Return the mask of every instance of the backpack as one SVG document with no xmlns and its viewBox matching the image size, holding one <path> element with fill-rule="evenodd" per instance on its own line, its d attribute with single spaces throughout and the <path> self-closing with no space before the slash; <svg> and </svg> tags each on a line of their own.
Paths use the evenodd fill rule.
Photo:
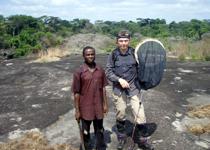
<svg viewBox="0 0 210 150">
<path fill-rule="evenodd" d="M 135 56 L 137 63 L 138 61 L 138 66 L 137 68 L 138 72 L 137 77 L 138 75 L 138 79 L 141 89 L 147 90 L 155 87 L 159 84 L 162 79 L 165 67 L 166 67 L 166 54 L 165 49 L 163 45 L 160 41 L 153 39 L 149 39 L 145 40 L 139 44 L 137 46 L 135 50 Z"/>
</svg>

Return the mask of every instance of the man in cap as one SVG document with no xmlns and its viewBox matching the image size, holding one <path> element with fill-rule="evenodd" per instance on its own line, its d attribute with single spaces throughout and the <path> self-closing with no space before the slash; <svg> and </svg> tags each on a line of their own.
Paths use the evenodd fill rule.
<svg viewBox="0 0 210 150">
<path fill-rule="evenodd" d="M 137 85 L 137 63 L 134 56 L 134 49 L 129 46 L 130 40 L 130 33 L 125 30 L 118 32 L 116 39 L 117 46 L 112 52 L 109 56 L 107 61 L 106 68 L 105 72 L 108 79 L 112 82 L 113 86 L 113 100 L 115 105 L 116 113 L 116 117 L 117 135 L 119 143 L 117 147 L 119 150 L 123 149 L 123 147 L 126 141 L 127 136 L 125 127 L 126 115 L 125 111 L 126 109 L 126 103 L 128 99 L 130 101 L 133 117 L 134 115 L 134 122 L 138 125 L 136 125 L 134 142 L 138 144 L 142 149 L 152 150 L 154 148 L 147 142 L 147 138 L 142 136 L 142 130 L 144 130 L 146 121 L 144 110 L 144 107 L 138 95 L 140 93 L 140 89 Z"/>
</svg>

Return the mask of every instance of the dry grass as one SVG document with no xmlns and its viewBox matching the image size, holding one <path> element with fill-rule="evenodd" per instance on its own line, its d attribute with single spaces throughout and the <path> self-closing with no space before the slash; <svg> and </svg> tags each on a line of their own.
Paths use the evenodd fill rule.
<svg viewBox="0 0 210 150">
<path fill-rule="evenodd" d="M 69 145 L 65 144 L 49 145 L 49 144 L 46 138 L 39 132 L 29 132 L 27 133 L 21 137 L 10 141 L 7 143 L 0 144 L 0 150 L 79 150 L 75 148 L 74 148 Z"/>
<path fill-rule="evenodd" d="M 192 108 L 189 109 L 191 109 L 188 113 L 187 112 L 188 116 L 192 117 L 203 118 L 208 117 L 209 119 L 210 115 L 210 105 L 203 105 L 205 106 L 200 106 Z M 187 130 L 192 133 L 196 135 L 200 135 L 204 133 L 210 133 L 210 124 L 203 125 L 201 124 L 195 124 L 193 125 L 187 125 Z"/>
<path fill-rule="evenodd" d="M 199 118 L 210 117 L 210 105 L 206 105 L 204 106 L 197 107 L 191 108 L 193 109 L 189 111 L 188 114 L 190 117 L 198 117 Z"/>
<path fill-rule="evenodd" d="M 202 57 L 207 58 L 205 57 L 210 57 L 210 46 L 209 42 L 210 44 L 210 39 L 205 39 L 203 40 L 198 42 L 193 45 L 194 49 L 198 51 L 198 55 L 200 55 Z"/>
<path fill-rule="evenodd" d="M 187 126 L 188 131 L 196 135 L 200 135 L 204 133 L 210 133 L 210 124 L 206 125 L 194 124 L 196 125 Z"/>
<path fill-rule="evenodd" d="M 185 40 L 181 41 L 179 41 L 171 43 L 172 47 L 171 45 L 171 49 L 177 57 L 179 57 L 183 55 L 186 56 L 188 51 L 189 51 L 189 42 Z"/>
<path fill-rule="evenodd" d="M 210 39 L 208 38 L 207 38 L 200 41 L 192 42 L 187 40 L 173 41 L 169 42 L 171 52 L 181 60 L 189 59 L 196 60 L 209 60 L 210 58 Z"/>
<path fill-rule="evenodd" d="M 32 62 L 37 62 L 42 63 L 49 62 L 58 61 L 63 57 L 70 55 L 70 52 L 66 50 L 62 50 L 57 48 L 51 48 L 45 51 L 40 51 L 37 55 L 37 59 Z"/>
</svg>

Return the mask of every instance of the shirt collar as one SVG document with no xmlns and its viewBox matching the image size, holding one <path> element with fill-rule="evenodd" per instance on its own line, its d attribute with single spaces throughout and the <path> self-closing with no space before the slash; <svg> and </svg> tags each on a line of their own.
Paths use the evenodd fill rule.
<svg viewBox="0 0 210 150">
<path fill-rule="evenodd" d="M 117 52 L 118 55 L 129 55 L 127 54 L 132 55 L 131 48 L 129 46 L 128 49 L 125 54 L 123 54 L 121 53 L 119 48 L 116 49 L 118 49 Z"/>
<path fill-rule="evenodd" d="M 89 69 L 88 65 L 84 63 L 83 66 L 83 70 L 84 72 L 89 71 Z M 95 69 L 98 70 L 99 70 L 99 67 L 96 63 Z"/>
</svg>

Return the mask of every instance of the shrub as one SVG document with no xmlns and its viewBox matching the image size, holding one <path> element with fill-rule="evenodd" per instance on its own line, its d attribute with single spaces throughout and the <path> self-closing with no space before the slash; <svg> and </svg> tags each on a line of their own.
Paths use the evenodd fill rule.
<svg viewBox="0 0 210 150">
<path fill-rule="evenodd" d="M 135 48 L 140 41 L 140 39 L 138 38 L 132 38 L 130 42 L 130 46 L 134 48 Z"/>
<path fill-rule="evenodd" d="M 41 44 L 38 44 L 33 47 L 32 48 L 32 53 L 38 53 L 42 48 Z"/>
<path fill-rule="evenodd" d="M 205 61 L 210 61 L 210 55 L 206 55 L 208 56 L 205 56 Z"/>
<path fill-rule="evenodd" d="M 30 53 L 32 49 L 32 47 L 30 45 L 26 44 L 27 45 L 22 45 L 22 47 L 18 48 L 15 49 L 15 57 L 25 56 L 26 55 Z"/>
<path fill-rule="evenodd" d="M 104 49 L 106 53 L 107 51 L 108 53 L 114 51 L 112 50 L 116 47 L 114 45 L 110 45 L 108 46 Z"/>
<path fill-rule="evenodd" d="M 186 58 L 184 54 L 182 54 L 178 57 L 180 61 L 184 61 Z"/>
</svg>

